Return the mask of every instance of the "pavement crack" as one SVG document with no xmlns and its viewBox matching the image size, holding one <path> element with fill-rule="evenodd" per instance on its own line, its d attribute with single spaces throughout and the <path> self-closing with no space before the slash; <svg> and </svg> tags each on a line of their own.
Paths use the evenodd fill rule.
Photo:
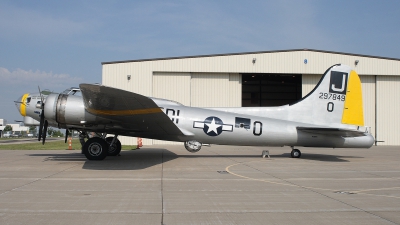
<svg viewBox="0 0 400 225">
<path fill-rule="evenodd" d="M 61 173 L 68 170 L 73 168 L 81 164 L 76 164 L 78 165 L 75 165 L 71 167 L 69 167 L 63 170 L 57 172 L 53 174 L 49 175 L 45 177 L 39 178 L 25 184 L 18 187 L 16 187 L 10 190 L 4 192 L 0 194 L 0 196 L 8 193 L 19 189 L 29 185 L 45 179 L 49 178 L 53 176 Z"/>
</svg>

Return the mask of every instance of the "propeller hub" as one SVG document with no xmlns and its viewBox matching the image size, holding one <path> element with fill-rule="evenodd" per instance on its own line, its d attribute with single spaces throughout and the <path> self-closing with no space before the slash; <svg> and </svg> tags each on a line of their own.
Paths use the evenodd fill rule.
<svg viewBox="0 0 400 225">
<path fill-rule="evenodd" d="M 15 104 L 19 112 L 22 116 L 26 116 L 26 107 L 27 101 L 29 94 L 30 93 L 27 93 L 23 95 L 15 101 Z"/>
</svg>

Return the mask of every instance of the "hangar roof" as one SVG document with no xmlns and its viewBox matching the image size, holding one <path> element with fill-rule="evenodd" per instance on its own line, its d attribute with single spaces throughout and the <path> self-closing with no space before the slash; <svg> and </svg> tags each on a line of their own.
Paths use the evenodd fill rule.
<svg viewBox="0 0 400 225">
<path fill-rule="evenodd" d="M 288 50 L 283 50 L 267 51 L 245 52 L 237 53 L 217 54 L 205 55 L 185 56 L 177 57 L 155 58 L 148 59 L 128 60 L 118 61 L 102 62 L 102 65 L 107 64 L 125 63 L 132 62 L 154 61 L 163 60 L 179 59 L 192 58 L 214 57 L 221 56 L 239 55 L 254 54 L 272 53 L 291 52 L 306 51 L 315 52 L 326 53 L 337 54 L 353 56 L 358 56 L 370 58 L 383 59 L 391 60 L 400 61 L 400 59 L 398 58 L 383 57 L 367 55 L 359 54 L 348 53 L 340 52 L 328 51 L 312 49 L 290 49 Z"/>
</svg>

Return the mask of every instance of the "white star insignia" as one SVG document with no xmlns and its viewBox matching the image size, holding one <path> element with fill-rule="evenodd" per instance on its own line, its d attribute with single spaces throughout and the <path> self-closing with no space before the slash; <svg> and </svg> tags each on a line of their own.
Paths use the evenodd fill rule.
<svg viewBox="0 0 400 225">
<path fill-rule="evenodd" d="M 217 129 L 218 128 L 222 126 L 223 125 L 218 125 L 215 123 L 215 119 L 213 118 L 212 122 L 209 124 L 204 124 L 208 126 L 208 130 L 207 133 L 210 133 L 212 131 L 216 134 L 218 134 Z"/>
</svg>

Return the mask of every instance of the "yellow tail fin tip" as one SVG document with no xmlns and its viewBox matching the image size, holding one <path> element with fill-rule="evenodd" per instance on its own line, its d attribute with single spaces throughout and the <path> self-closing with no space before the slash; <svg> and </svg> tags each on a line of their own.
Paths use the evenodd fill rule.
<svg viewBox="0 0 400 225">
<path fill-rule="evenodd" d="M 363 106 L 362 93 L 362 88 L 360 79 L 358 75 L 355 71 L 351 70 L 350 77 L 348 82 L 345 103 L 343 111 L 342 122 L 344 124 L 348 124 L 355 125 L 364 126 Z"/>
</svg>

